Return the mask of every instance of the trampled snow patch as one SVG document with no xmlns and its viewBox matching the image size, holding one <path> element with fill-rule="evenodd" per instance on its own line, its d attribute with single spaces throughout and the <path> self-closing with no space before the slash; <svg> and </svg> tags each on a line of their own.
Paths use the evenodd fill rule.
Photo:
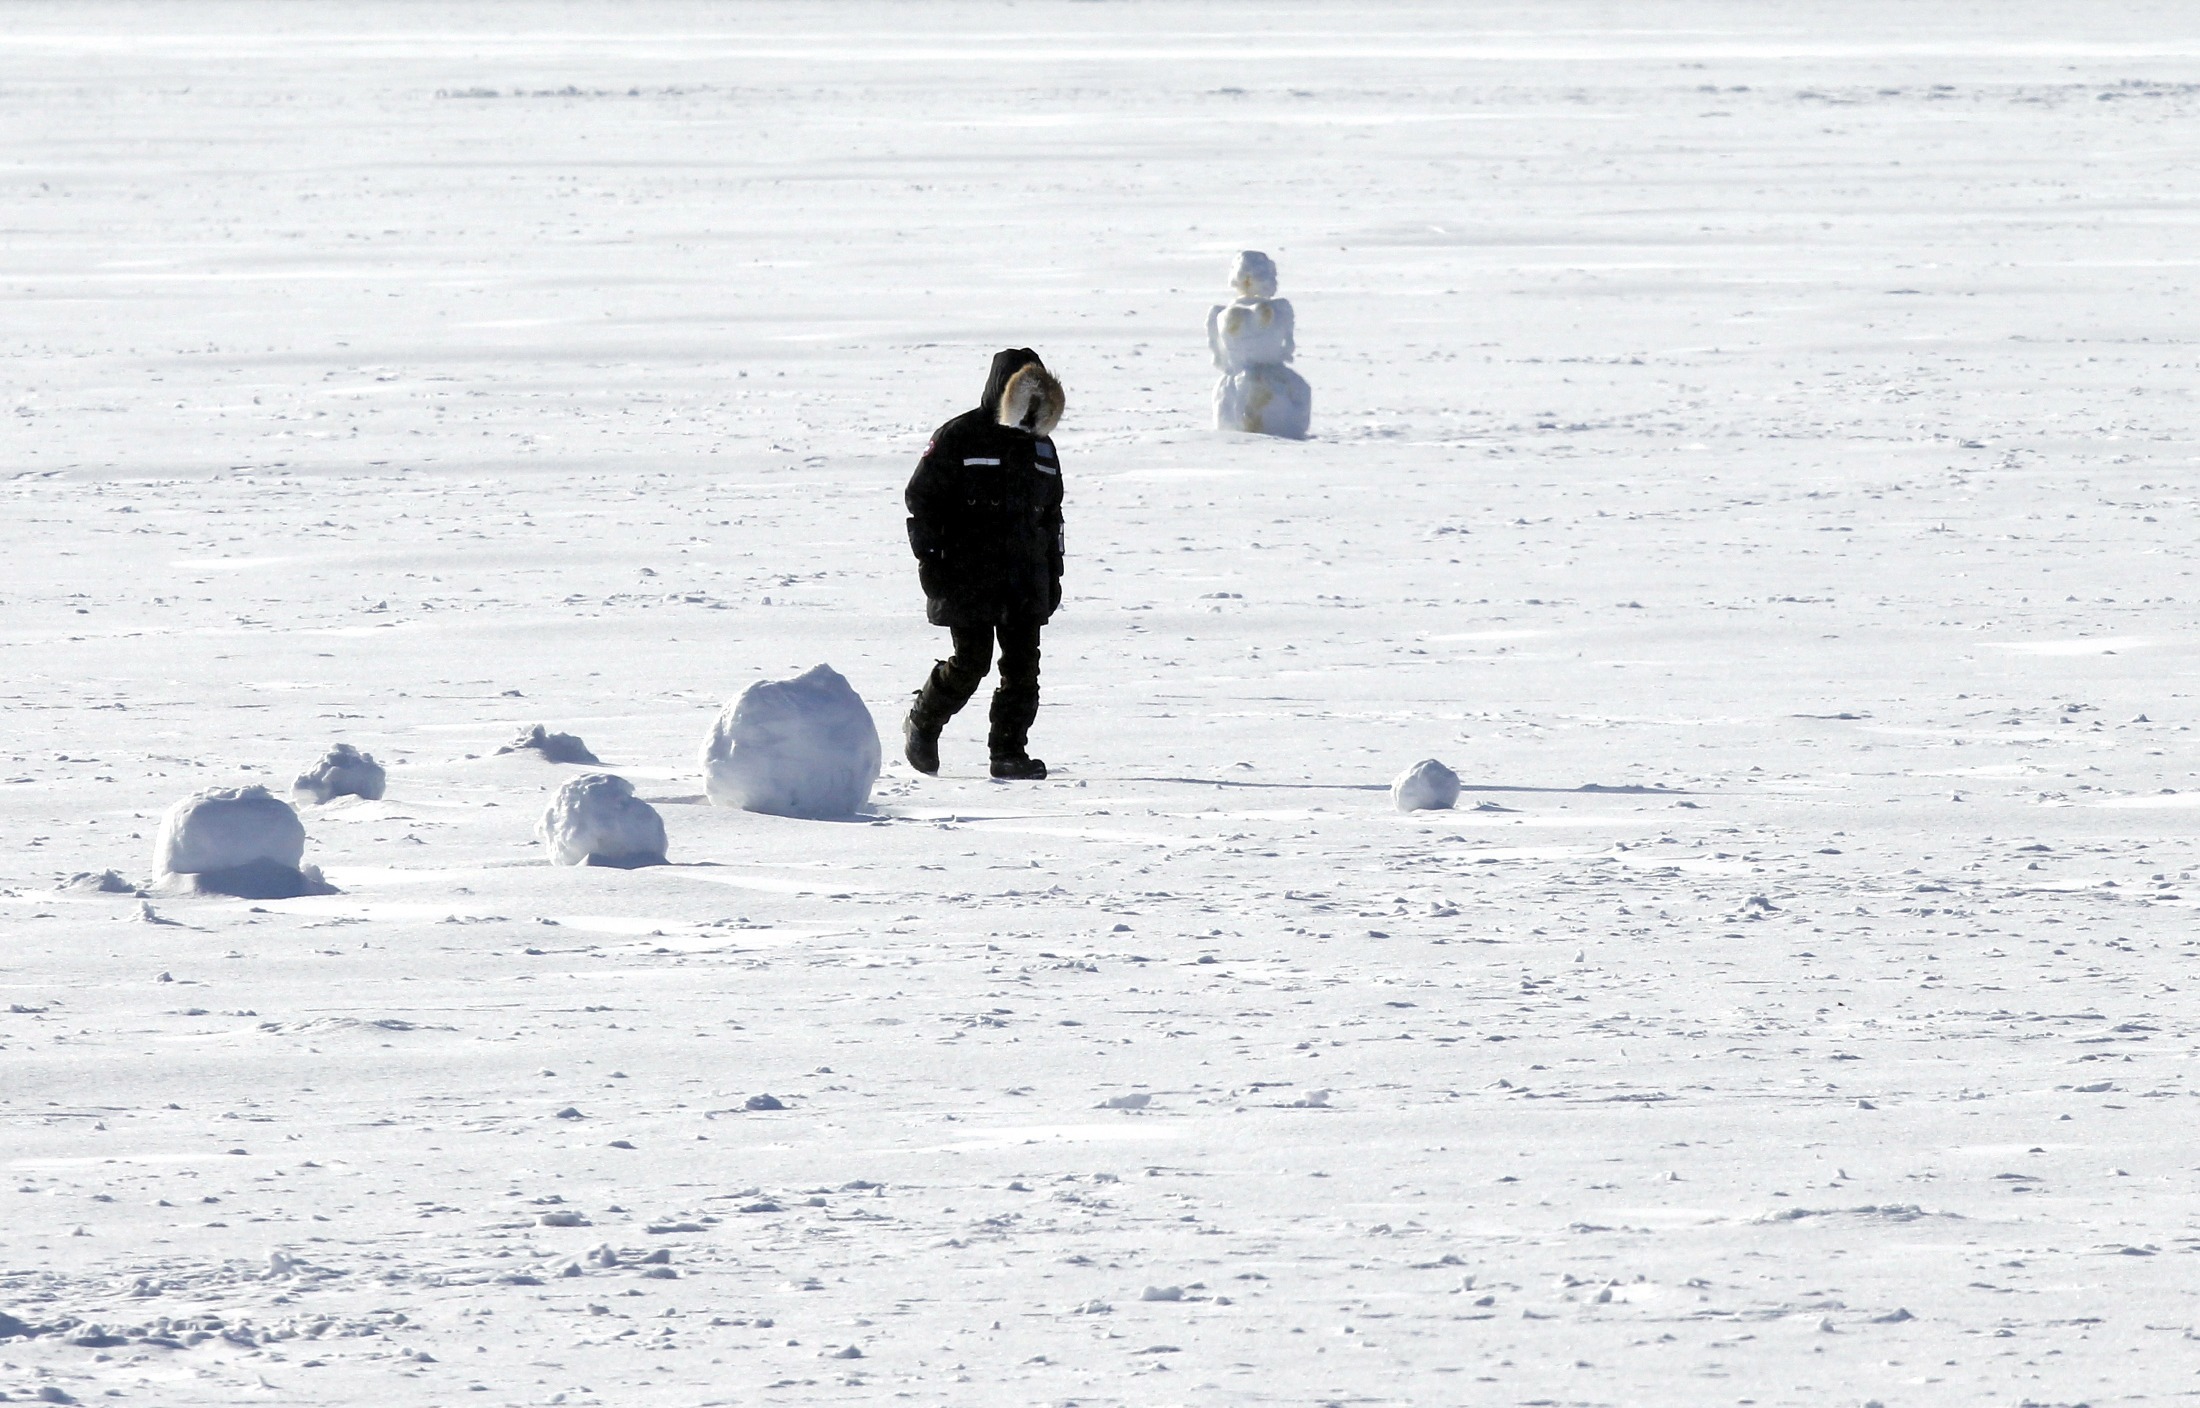
<svg viewBox="0 0 2200 1408">
<path fill-rule="evenodd" d="M 339 743 L 332 746 L 316 765 L 298 777 L 293 786 L 293 798 L 301 803 L 323 804 L 339 796 L 357 796 L 367 800 L 379 800 L 385 795 L 386 771 L 370 756 L 349 743 Z"/>
<path fill-rule="evenodd" d="M 250 898 L 271 899 L 330 893 L 317 869 L 301 865 L 306 834 L 294 808 L 260 785 L 204 789 L 180 800 L 166 812 L 156 837 L 155 864 L 164 877 L 171 877 L 170 887 Z"/>
<path fill-rule="evenodd" d="M 1392 784 L 1391 795 L 1398 810 L 1406 811 L 1451 809 L 1457 803 L 1461 789 L 1459 775 L 1438 760 L 1425 758 L 1398 776 Z"/>
<path fill-rule="evenodd" d="M 881 745 L 871 714 L 844 677 L 822 663 L 793 680 L 756 682 L 722 711 L 702 753 L 706 789 L 713 804 L 770 814 L 818 819 L 853 815 L 865 804 L 881 770 Z"/>
<path fill-rule="evenodd" d="M 667 836 L 661 817 L 649 804 L 639 799 L 626 779 L 606 774 L 589 774 L 573 779 L 560 788 L 535 830 L 556 864 L 633 868 L 666 863 Z"/>
</svg>

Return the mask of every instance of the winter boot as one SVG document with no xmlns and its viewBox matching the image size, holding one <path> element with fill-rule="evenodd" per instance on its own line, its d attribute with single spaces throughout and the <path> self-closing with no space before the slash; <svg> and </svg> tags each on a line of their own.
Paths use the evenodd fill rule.
<svg viewBox="0 0 2200 1408">
<path fill-rule="evenodd" d="M 936 775 L 940 764 L 938 745 L 944 721 L 922 716 L 917 708 L 912 709 L 903 722 L 906 760 L 914 770 L 925 775 Z"/>
<path fill-rule="evenodd" d="M 1044 762 L 1028 757 L 1027 741 L 1039 702 L 1035 650 L 1030 661 L 1014 660 L 1004 647 L 1002 680 L 991 701 L 989 739 L 992 777 L 999 779 L 1042 779 L 1048 774 Z"/>
<path fill-rule="evenodd" d="M 976 678 L 957 668 L 954 659 L 937 662 L 916 694 L 903 725 L 906 758 L 913 769 L 925 775 L 936 775 L 939 767 L 939 739 L 944 726 L 966 703 L 982 677 L 982 671 Z"/>
<path fill-rule="evenodd" d="M 1043 780 L 1047 775 L 1047 767 L 1043 760 L 1031 758 L 1020 751 L 1013 754 L 996 754 L 992 757 L 990 770 L 992 778 L 1010 780 Z"/>
</svg>

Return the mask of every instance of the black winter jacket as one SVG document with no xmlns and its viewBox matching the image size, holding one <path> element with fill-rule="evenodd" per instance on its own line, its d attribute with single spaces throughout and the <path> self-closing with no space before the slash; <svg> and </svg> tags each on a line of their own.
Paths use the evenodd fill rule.
<svg viewBox="0 0 2200 1408">
<path fill-rule="evenodd" d="M 1061 472 L 1052 440 L 998 421 L 1002 394 L 1012 374 L 1039 358 L 1028 349 L 1008 349 L 996 355 L 981 405 L 946 422 L 935 433 L 907 487 L 908 529 L 931 624 L 957 628 L 1046 621 L 1060 602 L 1063 565 Z"/>
</svg>

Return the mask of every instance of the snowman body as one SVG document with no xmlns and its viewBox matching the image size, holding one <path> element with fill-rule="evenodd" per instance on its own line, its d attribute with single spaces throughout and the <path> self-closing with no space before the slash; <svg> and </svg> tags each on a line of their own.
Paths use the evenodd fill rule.
<svg viewBox="0 0 2200 1408">
<path fill-rule="evenodd" d="M 1293 310 L 1288 300 L 1275 297 L 1272 271 L 1265 279 L 1240 276 L 1235 282 L 1240 295 L 1229 304 L 1213 307 L 1207 320 L 1210 349 L 1221 376 L 1213 391 L 1216 428 L 1304 440 L 1310 425 L 1310 387 L 1288 364 L 1295 352 Z"/>
</svg>

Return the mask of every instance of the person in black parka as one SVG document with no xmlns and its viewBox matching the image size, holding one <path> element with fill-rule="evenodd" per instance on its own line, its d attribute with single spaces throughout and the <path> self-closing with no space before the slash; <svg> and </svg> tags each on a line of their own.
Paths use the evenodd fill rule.
<svg viewBox="0 0 2200 1408">
<path fill-rule="evenodd" d="M 980 405 L 948 421 L 937 430 L 907 487 L 908 531 L 931 623 L 952 632 L 953 654 L 932 669 L 904 722 L 905 753 L 913 769 L 936 774 L 940 731 L 974 694 L 991 667 L 995 638 L 1000 646 L 1000 680 L 992 699 L 989 741 L 992 777 L 1044 778 L 1046 764 L 1027 755 L 1028 732 L 1037 712 L 1041 628 L 1060 603 L 1063 560 L 1061 471 L 1050 435 L 1065 405 L 1060 385 L 1028 347 L 996 353 Z"/>
</svg>

